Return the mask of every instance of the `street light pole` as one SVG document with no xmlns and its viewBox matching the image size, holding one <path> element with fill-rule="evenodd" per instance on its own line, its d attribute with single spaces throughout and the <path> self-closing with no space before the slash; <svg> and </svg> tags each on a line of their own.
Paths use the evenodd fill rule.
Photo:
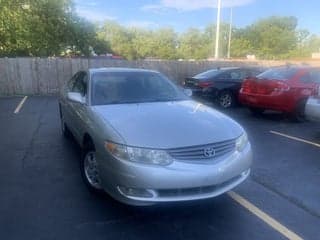
<svg viewBox="0 0 320 240">
<path fill-rule="evenodd" d="M 219 57 L 219 42 L 220 26 L 220 18 L 221 4 L 221 0 L 218 0 L 217 12 L 217 16 L 216 31 L 215 49 L 215 59 L 218 59 Z"/>
<path fill-rule="evenodd" d="M 231 6 L 230 13 L 230 21 L 229 32 L 228 47 L 228 52 L 227 56 L 229 60 L 230 59 L 231 45 L 232 31 L 233 13 L 233 9 Z"/>
</svg>

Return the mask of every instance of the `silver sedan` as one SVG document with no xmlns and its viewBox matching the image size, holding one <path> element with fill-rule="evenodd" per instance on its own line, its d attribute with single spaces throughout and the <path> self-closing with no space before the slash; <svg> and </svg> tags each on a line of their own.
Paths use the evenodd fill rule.
<svg viewBox="0 0 320 240">
<path fill-rule="evenodd" d="M 117 68 L 101 68 L 81 71 L 74 75 L 66 86 L 59 101 L 62 130 L 65 136 L 73 136 L 83 149 L 83 156 L 81 160 L 81 171 L 85 184 L 94 192 L 106 192 L 117 200 L 130 205 L 148 205 L 161 202 L 184 201 L 211 198 L 227 192 L 242 182 L 249 176 L 252 159 L 251 147 L 244 129 L 236 122 L 218 111 L 194 101 L 182 90 L 160 73 L 148 70 Z"/>
</svg>

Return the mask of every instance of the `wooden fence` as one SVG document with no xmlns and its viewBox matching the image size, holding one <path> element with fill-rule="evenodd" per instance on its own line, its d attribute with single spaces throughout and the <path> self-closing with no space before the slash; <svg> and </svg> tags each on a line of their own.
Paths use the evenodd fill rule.
<svg viewBox="0 0 320 240">
<path fill-rule="evenodd" d="M 69 58 L 0 58 L 0 96 L 21 95 L 53 95 L 58 93 L 66 81 L 77 71 L 89 68 L 108 67 L 131 67 L 158 70 L 177 82 L 181 82 L 185 77 L 192 76 L 203 71 L 214 68 L 219 67 L 258 65 L 266 66 L 275 65 L 280 65 L 279 62 L 272 63 L 268 62 L 227 61 L 142 61 L 133 61 L 117 60 L 103 59 Z"/>
</svg>

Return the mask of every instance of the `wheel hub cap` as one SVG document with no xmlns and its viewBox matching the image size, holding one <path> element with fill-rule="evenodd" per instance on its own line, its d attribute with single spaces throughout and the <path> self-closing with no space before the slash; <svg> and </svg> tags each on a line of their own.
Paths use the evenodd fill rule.
<svg viewBox="0 0 320 240">
<path fill-rule="evenodd" d="M 88 181 L 91 186 L 97 189 L 101 189 L 100 181 L 97 164 L 95 152 L 88 152 L 86 156 L 84 162 L 84 169 L 86 177 Z"/>
<path fill-rule="evenodd" d="M 231 96 L 227 94 L 226 94 L 222 96 L 221 95 L 220 102 L 221 106 L 225 107 L 229 107 L 231 105 L 232 99 L 231 101 Z"/>
</svg>

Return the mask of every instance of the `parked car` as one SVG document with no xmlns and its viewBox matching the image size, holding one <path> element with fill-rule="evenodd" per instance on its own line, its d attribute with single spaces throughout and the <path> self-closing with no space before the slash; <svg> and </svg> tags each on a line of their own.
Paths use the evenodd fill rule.
<svg viewBox="0 0 320 240">
<path fill-rule="evenodd" d="M 81 160 L 81 171 L 85 184 L 94 192 L 106 192 L 114 198 L 124 203 L 134 205 L 148 205 L 161 202 L 181 201 L 201 199 L 214 197 L 230 190 L 245 180 L 249 176 L 252 157 L 250 144 L 244 130 L 238 123 L 221 113 L 211 108 L 194 101 L 163 75 L 154 71 L 135 69 L 113 68 L 102 68 L 79 72 L 73 76 L 67 85 L 59 102 L 62 131 L 66 137 L 72 134 L 83 150 L 83 156 Z"/>
<path fill-rule="evenodd" d="M 314 94 L 320 83 L 319 73 L 320 75 L 320 68 L 317 68 L 305 66 L 285 66 L 281 67 L 278 67 L 268 70 L 257 76 L 246 79 L 243 83 L 240 92 L 239 98 L 242 103 L 250 108 L 253 113 L 259 114 L 268 109 L 279 111 L 289 114 L 293 118 L 298 121 L 303 121 L 305 118 L 305 105 L 308 97 Z"/>
<path fill-rule="evenodd" d="M 238 95 L 243 79 L 257 75 L 263 71 L 261 68 L 245 67 L 240 68 L 238 67 L 230 67 L 228 68 L 219 68 L 207 71 L 194 76 L 190 78 L 186 78 L 184 83 L 184 87 L 192 89 L 194 95 L 205 97 L 215 100 L 222 108 L 228 108 L 233 106 L 237 104 L 238 100 Z"/>
<path fill-rule="evenodd" d="M 316 121 L 320 122 L 320 87 L 318 87 L 318 91 L 317 91 L 316 95 L 309 97 L 307 102 L 306 105 L 305 110 L 305 114 L 307 119 L 312 121 Z"/>
</svg>

